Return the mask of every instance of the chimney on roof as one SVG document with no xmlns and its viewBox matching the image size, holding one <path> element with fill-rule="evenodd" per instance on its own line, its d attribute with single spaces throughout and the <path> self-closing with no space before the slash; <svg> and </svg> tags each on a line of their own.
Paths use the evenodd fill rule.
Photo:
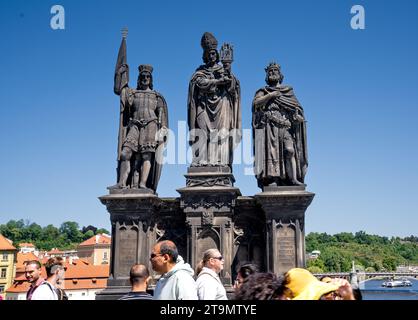
<svg viewBox="0 0 418 320">
<path fill-rule="evenodd" d="M 95 242 L 96 244 L 99 243 L 99 239 L 100 235 L 98 235 L 100 234 L 96 235 L 96 241 Z"/>
</svg>

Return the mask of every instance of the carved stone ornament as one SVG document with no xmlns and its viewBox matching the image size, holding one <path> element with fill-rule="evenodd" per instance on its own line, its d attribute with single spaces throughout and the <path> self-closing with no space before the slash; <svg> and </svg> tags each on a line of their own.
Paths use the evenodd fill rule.
<svg viewBox="0 0 418 320">
<path fill-rule="evenodd" d="M 206 210 L 202 212 L 202 225 L 213 225 L 213 217 L 214 219 L 213 211 L 211 210 Z"/>
<path fill-rule="evenodd" d="M 200 187 L 205 186 L 203 187 L 221 186 L 225 186 L 229 187 L 233 186 L 233 182 L 232 178 L 228 176 L 229 177 L 213 177 L 215 178 L 201 177 L 187 178 L 186 181 L 186 186 L 189 187 L 195 187 L 199 186 Z"/>
<path fill-rule="evenodd" d="M 239 244 L 241 239 L 244 235 L 244 230 L 241 228 L 235 226 L 233 227 L 234 235 L 234 242 L 235 244 Z"/>
<path fill-rule="evenodd" d="M 194 195 L 188 197 L 184 199 L 183 206 L 195 209 L 203 208 L 206 209 L 212 208 L 216 209 L 220 209 L 224 207 L 230 207 L 235 205 L 235 200 L 228 196 L 213 196 L 207 195 L 205 198 L 200 195 Z"/>
</svg>

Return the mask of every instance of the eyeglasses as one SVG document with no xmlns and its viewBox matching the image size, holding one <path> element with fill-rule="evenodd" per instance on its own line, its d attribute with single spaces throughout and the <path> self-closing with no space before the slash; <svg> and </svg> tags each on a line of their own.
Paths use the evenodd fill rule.
<svg viewBox="0 0 418 320">
<path fill-rule="evenodd" d="M 155 258 L 156 256 L 160 256 L 164 254 L 158 253 L 152 253 L 150 256 L 151 259 Z"/>
<path fill-rule="evenodd" d="M 211 258 L 221 260 L 225 259 L 221 256 L 217 257 L 213 257 Z"/>
</svg>

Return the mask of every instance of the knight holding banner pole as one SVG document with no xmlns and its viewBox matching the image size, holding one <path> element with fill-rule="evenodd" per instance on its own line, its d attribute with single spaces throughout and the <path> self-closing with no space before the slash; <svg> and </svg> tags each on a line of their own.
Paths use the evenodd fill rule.
<svg viewBox="0 0 418 320">
<path fill-rule="evenodd" d="M 141 189 L 155 194 L 161 173 L 163 157 L 162 156 L 164 147 L 167 141 L 168 125 L 168 118 L 167 105 L 164 97 L 153 89 L 153 82 L 152 73 L 154 68 L 150 65 L 142 65 L 138 66 L 139 74 L 136 89 L 129 88 L 129 67 L 127 63 L 126 42 L 127 30 L 124 28 L 122 41 L 119 51 L 115 72 L 114 85 L 114 93 L 120 96 L 120 119 L 119 124 L 117 184 L 108 188 L 112 190 L 123 189 Z"/>
</svg>

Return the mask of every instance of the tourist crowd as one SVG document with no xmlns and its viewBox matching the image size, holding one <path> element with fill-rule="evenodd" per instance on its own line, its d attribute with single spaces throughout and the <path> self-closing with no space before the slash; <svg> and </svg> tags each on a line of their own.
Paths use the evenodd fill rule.
<svg viewBox="0 0 418 320">
<path fill-rule="evenodd" d="M 149 290 L 151 279 L 150 272 L 145 264 L 132 265 L 129 276 L 131 287 L 131 291 L 119 299 L 123 300 L 227 300 L 228 296 L 219 275 L 224 266 L 224 259 L 218 249 L 209 249 L 204 252 L 202 259 L 194 270 L 178 253 L 176 245 L 171 241 L 166 240 L 155 244 L 150 255 L 150 260 L 153 270 L 160 275 L 153 292 Z M 291 269 L 282 275 L 277 275 L 270 272 L 260 272 L 255 264 L 245 263 L 237 269 L 237 276 L 228 299 L 241 300 L 361 300 L 361 294 L 358 288 L 353 288 L 347 280 L 325 277 L 319 280 L 306 269 L 298 268 Z M 25 268 L 25 276 L 31 284 L 26 296 L 28 300 L 68 300 L 64 290 L 59 288 L 64 278 L 64 265 L 61 258 L 51 258 L 45 263 L 46 279 L 41 276 L 41 264 L 37 261 L 27 261 Z"/>
</svg>

